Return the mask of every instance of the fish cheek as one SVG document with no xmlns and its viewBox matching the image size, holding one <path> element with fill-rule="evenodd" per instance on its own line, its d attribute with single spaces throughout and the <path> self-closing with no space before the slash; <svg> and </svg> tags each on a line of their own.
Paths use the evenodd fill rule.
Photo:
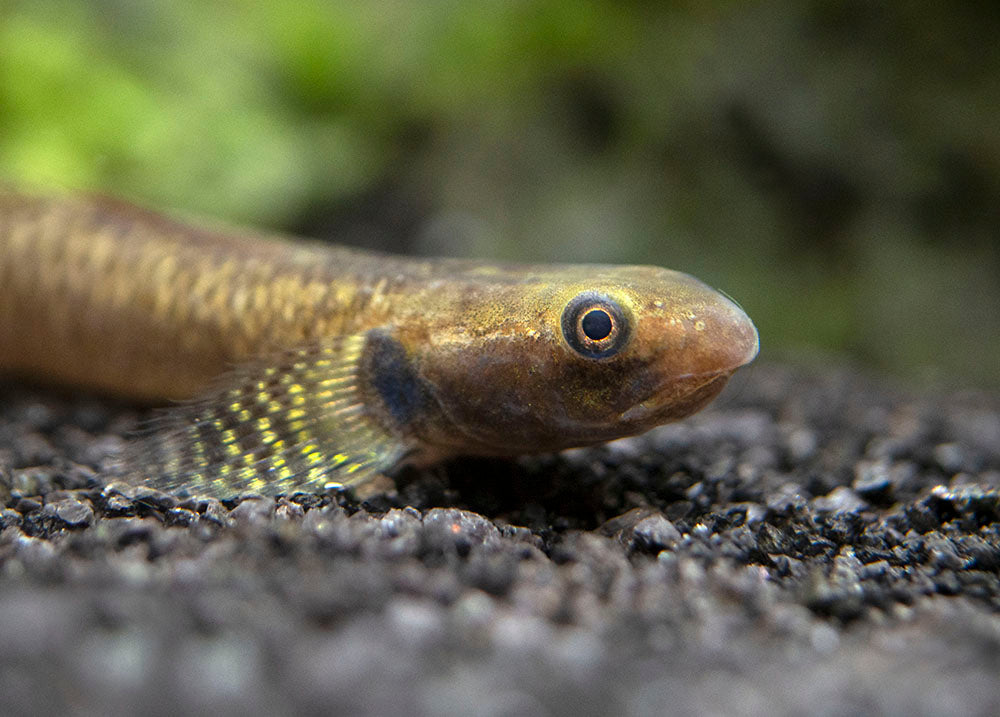
<svg viewBox="0 0 1000 717">
<path fill-rule="evenodd" d="M 427 355 L 421 365 L 421 373 L 441 418 L 433 436 L 428 433 L 428 439 L 436 444 L 451 445 L 472 453 L 513 454 L 538 449 L 540 441 L 546 443 L 547 411 L 553 400 L 553 378 L 527 341 L 496 341 L 471 342 L 446 348 L 442 347 Z"/>
<path fill-rule="evenodd" d="M 575 362 L 565 371 L 563 402 L 571 416 L 585 422 L 612 422 L 616 417 L 633 404 L 637 397 L 645 392 L 644 372 L 633 361 L 623 358 L 619 360 Z"/>
</svg>

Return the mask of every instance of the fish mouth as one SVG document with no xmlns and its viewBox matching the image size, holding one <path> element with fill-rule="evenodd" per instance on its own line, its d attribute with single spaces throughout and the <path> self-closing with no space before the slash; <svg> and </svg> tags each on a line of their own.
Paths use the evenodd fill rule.
<svg viewBox="0 0 1000 717">
<path fill-rule="evenodd" d="M 752 362 L 759 353 L 759 336 L 755 325 L 736 303 L 721 297 L 714 310 L 716 331 L 690 365 L 693 370 L 683 373 L 663 376 L 647 397 L 621 413 L 619 421 L 641 429 L 680 419 L 695 413 L 715 398 L 738 369 Z"/>
<path fill-rule="evenodd" d="M 619 420 L 623 423 L 650 427 L 684 418 L 698 411 L 714 399 L 722 390 L 738 366 L 734 368 L 684 376 L 671 380 L 669 390 L 657 390 L 648 398 L 634 405 L 622 413 Z"/>
</svg>

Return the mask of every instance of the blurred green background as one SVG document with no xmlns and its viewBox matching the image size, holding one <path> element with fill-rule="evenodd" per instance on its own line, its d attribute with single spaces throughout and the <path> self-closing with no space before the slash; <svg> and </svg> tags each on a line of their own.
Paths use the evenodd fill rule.
<svg viewBox="0 0 1000 717">
<path fill-rule="evenodd" d="M 764 356 L 830 355 L 905 377 L 963 385 L 1000 385 L 1000 4 L 791 0 L 762 3 L 397 0 L 281 3 L 120 0 L 0 2 L 0 180 L 48 190 L 109 192 L 157 207 L 401 251 L 523 260 L 644 262 L 686 270 L 737 297 L 760 327 Z"/>
</svg>

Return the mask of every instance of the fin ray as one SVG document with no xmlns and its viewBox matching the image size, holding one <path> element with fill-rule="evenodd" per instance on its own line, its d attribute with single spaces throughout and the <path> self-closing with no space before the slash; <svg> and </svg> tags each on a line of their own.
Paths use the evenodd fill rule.
<svg viewBox="0 0 1000 717">
<path fill-rule="evenodd" d="M 220 378 L 202 397 L 176 405 L 156 416 L 126 450 L 124 467 L 127 478 L 165 491 L 224 497 L 250 492 L 268 495 L 296 492 L 320 492 L 336 487 L 357 485 L 394 466 L 407 451 L 402 439 L 380 424 L 367 407 L 360 386 L 360 360 L 365 343 L 365 333 L 312 343 L 242 365 Z"/>
</svg>

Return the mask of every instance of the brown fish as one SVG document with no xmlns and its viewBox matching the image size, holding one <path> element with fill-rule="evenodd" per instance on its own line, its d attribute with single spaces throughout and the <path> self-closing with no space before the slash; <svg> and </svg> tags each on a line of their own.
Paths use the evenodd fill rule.
<svg viewBox="0 0 1000 717">
<path fill-rule="evenodd" d="M 96 199 L 52 199 L 0 191 L 0 373 L 89 388 L 147 402 L 181 399 L 127 453 L 130 478 L 163 489 L 224 497 L 241 493 L 279 494 L 355 485 L 404 463 L 426 464 L 459 454 L 508 456 L 587 445 L 635 434 L 696 412 L 717 395 L 733 372 L 756 357 L 759 339 L 753 323 L 733 301 L 686 274 L 650 266 L 492 264 L 466 260 L 404 258 L 315 243 L 195 227 L 126 204 Z"/>
</svg>

